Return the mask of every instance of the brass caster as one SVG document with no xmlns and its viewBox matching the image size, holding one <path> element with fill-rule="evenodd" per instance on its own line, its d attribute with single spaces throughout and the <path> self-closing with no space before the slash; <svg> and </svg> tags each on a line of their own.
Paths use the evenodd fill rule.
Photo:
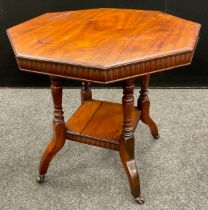
<svg viewBox="0 0 208 210">
<path fill-rule="evenodd" d="M 144 204 L 144 199 L 142 197 L 138 197 L 134 199 L 136 200 L 135 201 L 139 204 L 142 205 L 140 204 Z"/>
<path fill-rule="evenodd" d="M 158 140 L 160 137 L 159 133 L 158 135 L 153 138 L 156 140 Z"/>
<path fill-rule="evenodd" d="M 44 181 L 45 175 L 45 174 L 41 175 L 38 175 L 37 179 L 36 180 L 38 183 L 42 183 Z"/>
</svg>

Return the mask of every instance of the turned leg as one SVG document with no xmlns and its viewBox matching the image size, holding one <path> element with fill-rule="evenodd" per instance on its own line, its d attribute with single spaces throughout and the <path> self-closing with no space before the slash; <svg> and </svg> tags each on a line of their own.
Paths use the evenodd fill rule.
<svg viewBox="0 0 208 210">
<path fill-rule="evenodd" d="M 144 201 L 140 196 L 140 182 L 136 164 L 134 157 L 134 144 L 135 142 L 133 132 L 133 124 L 132 115 L 134 104 L 134 99 L 133 95 L 134 87 L 134 80 L 126 80 L 128 81 L 124 81 L 123 90 L 123 94 L 124 94 L 122 99 L 123 109 L 124 122 L 123 123 L 123 137 L 121 138 L 120 151 L 120 157 L 128 179 L 131 191 L 132 194 L 135 199 L 136 202 L 140 204 L 144 203 Z"/>
<path fill-rule="evenodd" d="M 82 82 L 81 97 L 81 103 L 82 103 L 86 100 L 91 100 L 92 98 L 92 93 L 91 89 L 90 82 Z"/>
<path fill-rule="evenodd" d="M 137 106 L 141 111 L 141 118 L 142 122 L 149 126 L 152 135 L 155 139 L 159 139 L 159 135 L 158 130 L 156 123 L 152 120 L 149 114 L 150 112 L 150 101 L 148 95 L 148 87 L 149 83 L 150 75 L 146 75 L 141 78 L 142 79 L 140 95 L 138 99 L 138 103 Z"/>
<path fill-rule="evenodd" d="M 51 90 L 54 106 L 54 110 L 53 129 L 53 136 L 51 141 L 48 145 L 43 154 L 40 162 L 39 171 L 39 176 L 37 180 L 39 183 L 43 181 L 48 169 L 50 163 L 52 159 L 56 154 L 63 146 L 65 142 L 65 125 L 62 108 L 62 88 L 61 83 L 59 79 L 55 77 L 51 77 Z"/>
</svg>

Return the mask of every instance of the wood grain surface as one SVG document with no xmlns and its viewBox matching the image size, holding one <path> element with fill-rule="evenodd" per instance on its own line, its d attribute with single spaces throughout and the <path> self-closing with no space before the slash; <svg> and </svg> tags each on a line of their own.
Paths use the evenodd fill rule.
<svg viewBox="0 0 208 210">
<path fill-rule="evenodd" d="M 19 25 L 9 30 L 9 33 L 18 56 L 23 57 L 29 57 L 34 59 L 49 60 L 60 63 L 65 63 L 100 68 L 105 68 L 112 67 L 134 62 L 138 62 L 155 57 L 163 56 L 186 51 L 190 51 L 194 48 L 195 42 L 198 36 L 199 28 L 198 24 L 155 11 L 147 11 L 115 9 L 96 9 L 92 10 L 87 10 L 72 12 L 48 13 L 39 17 Z"/>
<path fill-rule="evenodd" d="M 125 9 L 103 9 L 97 9 L 52 13 L 48 13 L 11 28 L 7 31 L 20 67 L 21 69 L 25 70 L 83 80 L 103 83 L 107 83 L 148 73 L 155 72 L 179 66 L 190 64 L 199 34 L 200 24 L 185 20 L 157 11 L 149 11 Z"/>
<path fill-rule="evenodd" d="M 105 102 L 94 100 L 90 100 L 84 102 L 66 123 L 66 127 L 69 131 L 85 136 L 97 137 L 97 138 L 119 142 L 121 138 L 123 129 L 122 130 L 123 122 L 123 112 L 122 105 L 117 103 Z M 133 121 L 132 129 L 134 130 L 136 127 L 140 117 L 140 111 L 134 106 L 132 113 L 132 123 Z"/>
</svg>

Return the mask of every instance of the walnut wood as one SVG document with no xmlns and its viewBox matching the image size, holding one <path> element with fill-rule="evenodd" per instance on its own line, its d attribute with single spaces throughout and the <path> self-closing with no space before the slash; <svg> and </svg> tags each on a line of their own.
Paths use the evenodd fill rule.
<svg viewBox="0 0 208 210">
<path fill-rule="evenodd" d="M 133 196 L 138 203 L 141 204 L 144 202 L 140 194 L 140 181 L 138 172 L 134 156 L 134 144 L 135 142 L 134 137 L 132 137 L 130 138 L 125 140 L 124 137 L 121 141 L 120 148 L 120 157 L 129 182 L 130 189 Z"/>
<path fill-rule="evenodd" d="M 115 141 L 109 140 L 104 139 L 96 136 L 90 136 L 84 135 L 77 133 L 76 133 L 72 131 L 67 131 L 66 136 L 67 139 L 69 140 L 78 142 L 83 143 L 90 145 L 91 145 L 104 148 L 113 150 L 118 151 L 120 150 L 120 143 Z"/>
<path fill-rule="evenodd" d="M 141 78 L 141 87 L 140 96 L 139 96 L 137 105 L 139 110 L 141 110 L 141 118 L 142 122 L 149 126 L 152 136 L 156 139 L 160 138 L 159 137 L 158 129 L 156 123 L 151 119 L 150 114 L 150 101 L 148 95 L 148 87 L 149 83 L 150 75 L 146 75 Z"/>
<path fill-rule="evenodd" d="M 123 127 L 122 129 L 123 121 L 123 112 L 122 105 L 120 104 L 102 101 L 91 100 L 89 101 L 85 101 L 77 110 L 67 122 L 66 125 L 67 130 L 71 135 L 74 134 L 86 137 L 87 138 L 96 139 L 99 141 L 109 141 L 119 143 L 122 136 Z M 132 107 L 132 134 L 135 129 L 137 125 L 140 118 L 140 111 L 136 107 Z"/>
<path fill-rule="evenodd" d="M 140 196 L 140 182 L 136 164 L 134 157 L 134 142 L 135 142 L 133 134 L 133 116 L 132 118 L 134 103 L 134 95 L 133 97 L 134 89 L 134 80 L 125 80 L 123 84 L 123 96 L 122 100 L 123 108 L 123 138 L 121 138 L 120 147 L 120 157 L 124 168 L 127 175 L 132 195 L 133 195 L 137 202 L 142 203 L 143 203 L 143 201 Z"/>
<path fill-rule="evenodd" d="M 56 153 L 63 147 L 66 138 L 71 140 L 119 151 L 122 163 L 127 175 L 132 194 L 138 203 L 143 203 L 140 194 L 140 181 L 134 157 L 134 137 L 133 133 L 141 116 L 142 121 L 149 126 L 154 137 L 158 136 L 157 127 L 148 114 L 150 105 L 147 93 L 149 74 L 166 70 L 190 64 L 199 38 L 200 24 L 179 18 L 157 11 L 149 11 L 105 8 L 103 9 L 95 9 L 52 13 L 48 13 L 8 29 L 7 33 L 11 43 L 20 69 L 23 70 L 52 76 L 52 93 L 54 104 L 53 137 L 42 157 L 39 170 L 40 175 L 38 181 L 42 182 L 51 160 Z M 58 77 L 70 78 L 84 82 L 81 92 L 81 105 L 65 126 L 62 108 L 62 88 Z M 116 82 L 124 79 L 122 105 L 92 100 L 92 95 L 89 82 L 106 84 Z M 137 108 L 133 106 L 134 102 L 133 93 L 134 88 L 133 79 L 139 76 L 143 76 L 141 90 Z"/>
<path fill-rule="evenodd" d="M 62 88 L 61 83 L 58 78 L 51 77 L 51 81 L 52 85 L 51 84 L 51 89 L 54 105 L 54 110 L 53 129 L 53 137 L 51 141 L 48 145 L 43 154 L 40 163 L 39 170 L 39 174 L 42 175 L 46 174 L 50 163 L 52 159 L 59 150 L 64 146 L 65 140 L 65 126 L 62 108 Z"/>
<path fill-rule="evenodd" d="M 87 100 L 91 100 L 92 99 L 92 95 L 91 86 L 90 82 L 82 82 L 81 97 L 81 102 L 83 105 L 83 102 Z"/>
<path fill-rule="evenodd" d="M 102 104 L 94 115 L 92 120 L 89 121 L 89 122 L 83 131 L 82 134 L 88 135 L 92 136 L 92 135 L 101 137 L 105 139 L 112 139 L 116 141 L 119 141 L 122 135 L 122 130 L 123 116 L 122 107 L 120 104 L 108 102 L 102 102 Z M 138 122 L 140 115 L 139 111 L 134 107 L 132 107 L 132 133 L 135 128 Z"/>
<path fill-rule="evenodd" d="M 191 64 L 192 57 L 194 52 L 190 53 L 182 53 L 177 55 L 171 56 L 165 56 L 161 58 L 146 61 L 136 64 L 132 64 L 126 65 L 122 67 L 114 68 L 104 71 L 100 71 L 100 69 L 91 68 L 83 67 L 78 67 L 67 64 L 63 64 L 48 62 L 44 62 L 36 60 L 17 58 L 18 63 L 20 69 L 24 71 L 43 74 L 48 75 L 52 75 L 66 78 L 76 80 L 83 80 L 101 84 L 108 84 L 120 81 L 126 79 L 136 78 L 136 77 L 152 73 L 160 72 L 171 69 Z"/>
<path fill-rule="evenodd" d="M 95 100 L 85 101 L 84 102 L 76 111 L 67 122 L 66 124 L 66 128 L 71 131 L 73 131 L 76 133 L 81 133 L 87 125 L 89 121 L 90 121 L 95 113 L 98 109 L 102 103 L 101 101 Z"/>
<path fill-rule="evenodd" d="M 182 19 L 157 11 L 149 11 L 105 8 L 103 9 L 97 9 L 52 13 L 48 13 L 11 28 L 7 32 L 15 53 L 20 69 L 45 74 L 56 75 L 72 79 L 91 81 L 99 83 L 109 83 L 155 72 L 163 71 L 168 69 L 190 64 L 198 38 L 200 28 L 200 24 Z"/>
<path fill-rule="evenodd" d="M 134 99 L 133 95 L 134 89 L 134 80 L 127 80 L 123 82 L 123 96 L 122 100 L 123 110 L 123 136 L 126 138 L 131 138 L 133 135 L 133 118 L 132 118 L 134 103 Z"/>
</svg>

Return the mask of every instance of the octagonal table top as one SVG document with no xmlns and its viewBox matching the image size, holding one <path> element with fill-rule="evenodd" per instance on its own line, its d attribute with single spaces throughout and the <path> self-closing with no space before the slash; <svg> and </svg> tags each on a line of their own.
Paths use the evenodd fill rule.
<svg viewBox="0 0 208 210">
<path fill-rule="evenodd" d="M 74 79 L 98 82 L 99 83 L 107 83 L 156 72 L 176 67 L 190 64 L 191 62 L 198 38 L 200 29 L 200 24 L 189 21 L 179 18 L 157 11 L 150 11 L 140 10 L 100 8 L 102 9 L 94 9 L 51 13 L 47 13 L 38 17 L 18 25 L 7 30 L 8 35 L 17 59 L 20 69 L 39 73 L 62 76 Z"/>
</svg>

